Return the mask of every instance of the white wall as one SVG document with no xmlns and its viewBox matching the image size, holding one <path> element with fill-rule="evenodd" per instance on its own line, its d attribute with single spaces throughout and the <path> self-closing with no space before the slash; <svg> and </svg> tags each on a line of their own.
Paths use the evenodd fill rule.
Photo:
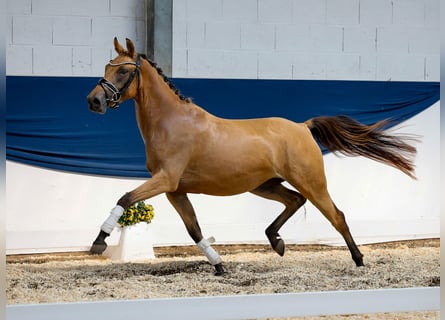
<svg viewBox="0 0 445 320">
<path fill-rule="evenodd" d="M 68 76 L 102 76 L 105 63 L 114 55 L 112 43 L 114 36 L 118 36 L 120 40 L 124 42 L 125 37 L 131 38 L 139 51 L 143 51 L 145 44 L 145 0 L 7 0 L 7 31 L 6 70 L 7 75 Z"/>
<path fill-rule="evenodd" d="M 439 81 L 439 51 L 440 39 L 439 16 L 439 0 L 236 0 L 178 0 L 174 2 L 173 19 L 173 76 L 178 77 L 307 79 L 349 79 L 420 81 Z"/>
</svg>

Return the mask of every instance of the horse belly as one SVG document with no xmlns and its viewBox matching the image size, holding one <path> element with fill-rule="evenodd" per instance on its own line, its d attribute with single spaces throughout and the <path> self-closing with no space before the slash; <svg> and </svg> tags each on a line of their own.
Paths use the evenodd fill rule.
<svg viewBox="0 0 445 320">
<path fill-rule="evenodd" d="M 276 174 L 271 164 L 267 161 L 261 164 L 256 161 L 251 162 L 247 165 L 243 160 L 241 164 L 239 159 L 234 158 L 229 161 L 218 161 L 219 165 L 212 165 L 217 163 L 211 160 L 212 166 L 208 164 L 199 166 L 194 170 L 186 170 L 181 178 L 179 185 L 179 190 L 188 193 L 201 193 L 220 196 L 240 194 L 254 189 L 264 182 L 276 176 Z"/>
<path fill-rule="evenodd" d="M 191 178 L 186 175 L 182 177 L 178 187 L 178 191 L 186 193 L 199 193 L 218 196 L 229 196 L 243 193 L 254 189 L 270 178 L 266 178 L 262 176 L 258 176 L 254 178 L 252 176 L 248 177 L 244 176 L 233 176 L 216 180 L 212 178 L 207 178 L 199 177 L 201 179 Z"/>
</svg>

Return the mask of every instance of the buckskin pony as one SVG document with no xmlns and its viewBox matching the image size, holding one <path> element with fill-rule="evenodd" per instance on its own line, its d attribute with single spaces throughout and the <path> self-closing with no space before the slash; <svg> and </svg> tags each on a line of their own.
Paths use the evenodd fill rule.
<svg viewBox="0 0 445 320">
<path fill-rule="evenodd" d="M 282 118 L 269 118 L 230 120 L 214 116 L 180 94 L 156 64 L 137 52 L 132 41 L 126 38 L 126 50 L 114 37 L 114 47 L 118 55 L 106 65 L 105 75 L 87 97 L 90 110 L 103 115 L 108 108 L 114 108 L 127 99 L 135 99 L 136 119 L 145 145 L 146 167 L 152 176 L 146 182 L 121 197 L 104 223 L 90 250 L 94 254 L 101 254 L 107 247 L 105 240 L 111 233 L 123 211 L 134 203 L 164 193 L 181 217 L 190 236 L 216 269 L 216 275 L 221 275 L 225 272 L 220 255 L 211 247 L 211 241 L 203 237 L 196 215 L 187 194 L 198 193 L 219 196 L 226 196 L 248 192 L 284 204 L 285 210 L 264 230 L 273 249 L 281 256 L 285 253 L 285 244 L 278 232 L 285 222 L 308 200 L 313 203 L 343 237 L 357 266 L 363 266 L 363 257 L 352 237 L 343 212 L 338 209 L 328 193 L 322 154 L 317 141 L 332 152 L 339 152 L 349 156 L 363 156 L 392 166 L 415 179 L 413 160 L 417 149 L 408 143 L 409 137 L 391 135 L 384 131 L 390 121 L 384 120 L 371 125 L 364 125 L 346 116 L 316 117 L 299 124 Z M 292 190 L 283 185 L 284 180 L 296 189 Z"/>
</svg>

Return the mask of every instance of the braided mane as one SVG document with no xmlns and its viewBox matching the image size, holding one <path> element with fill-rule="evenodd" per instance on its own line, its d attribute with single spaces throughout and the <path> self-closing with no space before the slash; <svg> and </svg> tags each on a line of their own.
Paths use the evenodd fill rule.
<svg viewBox="0 0 445 320">
<path fill-rule="evenodd" d="M 180 99 L 181 100 L 191 104 L 192 100 L 192 99 L 188 97 L 183 96 L 180 92 L 171 81 L 164 73 L 162 69 L 153 61 L 148 58 L 145 54 L 140 54 L 140 57 L 144 59 L 149 62 L 152 67 L 156 69 L 158 73 L 169 87 Z"/>
</svg>

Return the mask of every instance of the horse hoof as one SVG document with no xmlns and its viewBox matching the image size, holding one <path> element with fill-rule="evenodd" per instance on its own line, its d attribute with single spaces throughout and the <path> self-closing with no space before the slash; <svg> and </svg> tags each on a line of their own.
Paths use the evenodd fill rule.
<svg viewBox="0 0 445 320">
<path fill-rule="evenodd" d="M 104 242 L 102 243 L 93 243 L 93 244 L 90 250 L 90 253 L 94 255 L 100 255 L 106 250 L 107 246 L 108 245 Z"/>
<path fill-rule="evenodd" d="M 278 253 L 281 256 L 283 256 L 285 251 L 285 244 L 283 240 L 282 239 L 278 239 L 278 240 L 273 247 L 274 251 Z"/>
<path fill-rule="evenodd" d="M 281 238 L 279 234 L 266 231 L 266 234 L 268 238 L 273 250 L 281 256 L 283 256 L 285 251 L 285 244 L 283 240 Z"/>
<path fill-rule="evenodd" d="M 356 261 L 356 266 L 359 267 L 364 267 L 365 266 L 363 262 L 364 261 Z"/>
<path fill-rule="evenodd" d="M 363 259 L 363 255 L 361 254 L 358 255 L 354 257 L 353 255 L 353 259 L 356 264 L 357 267 L 362 267 L 364 266 Z"/>
<path fill-rule="evenodd" d="M 217 276 L 223 276 L 227 273 L 226 272 L 223 267 L 221 263 L 214 265 L 216 271 L 215 271 L 214 275 Z"/>
</svg>

